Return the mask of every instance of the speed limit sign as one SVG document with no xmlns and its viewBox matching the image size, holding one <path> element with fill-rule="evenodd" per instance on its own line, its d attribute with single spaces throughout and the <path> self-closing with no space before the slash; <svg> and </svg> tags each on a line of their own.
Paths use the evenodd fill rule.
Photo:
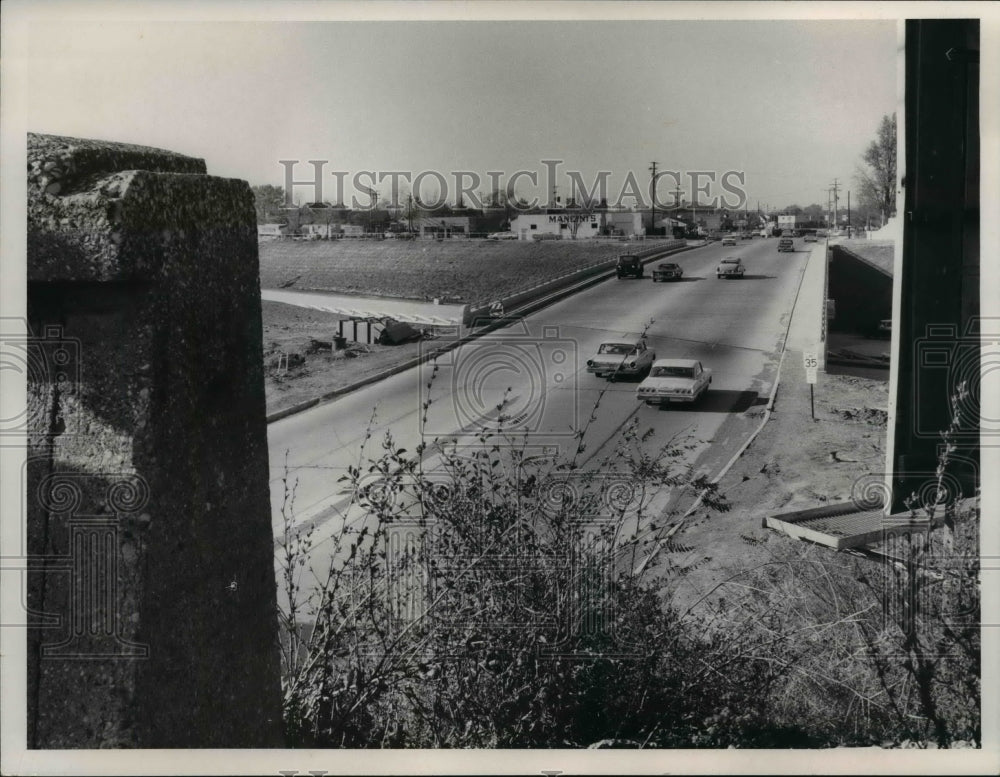
<svg viewBox="0 0 1000 777">
<path fill-rule="evenodd" d="M 817 353 L 812 352 L 805 352 L 803 355 L 803 364 L 806 374 L 807 383 L 812 384 L 817 383 L 817 374 L 819 362 Z"/>
</svg>

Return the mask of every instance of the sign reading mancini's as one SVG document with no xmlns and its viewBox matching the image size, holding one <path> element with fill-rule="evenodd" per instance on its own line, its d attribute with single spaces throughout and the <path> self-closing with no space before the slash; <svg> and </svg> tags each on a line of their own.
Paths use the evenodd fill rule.
<svg viewBox="0 0 1000 777">
<path fill-rule="evenodd" d="M 567 224 L 584 223 L 598 223 L 598 219 L 596 215 L 592 214 L 562 214 L 558 215 L 550 215 L 548 218 L 549 223 Z"/>
</svg>

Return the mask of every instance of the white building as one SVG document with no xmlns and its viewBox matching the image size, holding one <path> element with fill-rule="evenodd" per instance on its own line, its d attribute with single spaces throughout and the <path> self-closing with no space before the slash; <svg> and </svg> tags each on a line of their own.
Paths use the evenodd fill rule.
<svg viewBox="0 0 1000 777">
<path fill-rule="evenodd" d="M 583 213 L 575 211 L 565 211 L 540 214 L 522 214 L 512 219 L 510 230 L 521 240 L 540 239 L 589 239 L 609 234 L 622 235 L 644 235 L 645 231 L 640 213 L 626 212 L 603 212 Z"/>
</svg>

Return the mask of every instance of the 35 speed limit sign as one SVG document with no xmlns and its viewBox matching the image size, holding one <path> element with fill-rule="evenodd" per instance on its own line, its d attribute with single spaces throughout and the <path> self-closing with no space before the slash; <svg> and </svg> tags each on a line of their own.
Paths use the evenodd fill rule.
<svg viewBox="0 0 1000 777">
<path fill-rule="evenodd" d="M 819 362 L 817 354 L 812 352 L 805 352 L 803 355 L 803 363 L 806 373 L 807 384 L 815 384 L 817 381 L 817 374 Z"/>
</svg>

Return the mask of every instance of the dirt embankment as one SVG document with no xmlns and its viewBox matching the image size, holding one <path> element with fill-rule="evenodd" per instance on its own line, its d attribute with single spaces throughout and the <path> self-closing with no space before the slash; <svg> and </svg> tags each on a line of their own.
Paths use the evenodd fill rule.
<svg viewBox="0 0 1000 777">
<path fill-rule="evenodd" d="M 415 356 L 434 342 L 413 342 L 400 345 L 365 344 L 349 342 L 345 350 L 333 351 L 333 338 L 337 331 L 339 316 L 333 314 L 263 300 L 263 340 L 267 413 L 271 413 L 320 396 L 328 392 L 348 385 Z"/>
<path fill-rule="evenodd" d="M 809 392 L 801 364 L 796 359 L 786 359 L 771 419 L 720 482 L 720 491 L 732 508 L 727 512 L 696 511 L 668 548 L 668 561 L 682 572 L 674 583 L 679 603 L 688 606 L 739 571 L 767 561 L 779 545 L 797 541 L 761 527 L 762 516 L 776 511 L 817 506 L 827 503 L 850 500 L 855 481 L 884 471 L 887 422 L 888 385 L 885 381 L 842 375 L 820 374 L 815 390 L 815 421 L 811 418 Z"/>
</svg>

